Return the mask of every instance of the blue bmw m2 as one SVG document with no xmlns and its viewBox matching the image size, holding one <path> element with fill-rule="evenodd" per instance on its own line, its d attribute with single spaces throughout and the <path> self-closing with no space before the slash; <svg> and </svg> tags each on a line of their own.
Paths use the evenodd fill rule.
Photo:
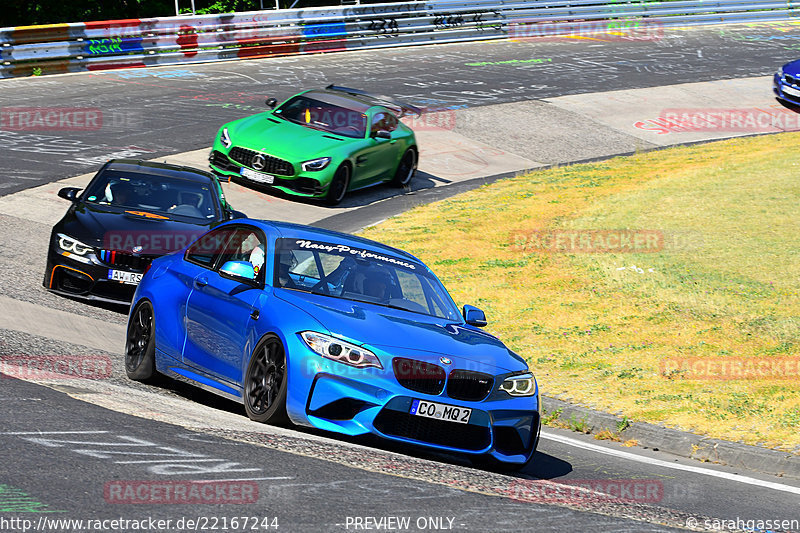
<svg viewBox="0 0 800 533">
<path fill-rule="evenodd" d="M 495 337 L 479 329 L 487 324 L 483 311 L 466 304 L 460 311 L 438 278 L 421 261 L 406 252 L 351 235 L 287 223 L 242 219 L 219 225 L 183 250 L 155 260 L 135 291 L 128 322 L 125 361 L 128 378 L 147 381 L 158 373 L 198 386 L 241 403 L 252 420 L 268 423 L 290 422 L 354 436 L 371 433 L 382 438 L 465 455 L 502 466 L 521 467 L 535 454 L 540 428 L 538 385 L 526 362 Z"/>
</svg>

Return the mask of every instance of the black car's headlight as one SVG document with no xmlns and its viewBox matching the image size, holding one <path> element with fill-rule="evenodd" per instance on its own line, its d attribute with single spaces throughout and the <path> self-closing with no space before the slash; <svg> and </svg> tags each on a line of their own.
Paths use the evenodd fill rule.
<svg viewBox="0 0 800 533">
<path fill-rule="evenodd" d="M 233 144 L 228 131 L 227 127 L 221 130 L 220 136 L 220 140 L 223 145 L 227 148 L 230 148 Z"/>
<path fill-rule="evenodd" d="M 303 162 L 301 165 L 303 171 L 318 171 L 322 170 L 328 166 L 331 161 L 331 157 L 323 157 Z"/>
<path fill-rule="evenodd" d="M 57 236 L 58 247 L 67 252 L 73 253 L 80 256 L 84 256 L 93 250 L 93 247 L 87 245 L 65 234 L 59 233 Z"/>
<path fill-rule="evenodd" d="M 353 367 L 362 368 L 374 367 L 382 369 L 382 365 L 376 355 L 370 351 L 363 348 L 346 342 L 331 336 L 311 331 L 306 331 L 299 333 L 310 349 L 325 358 L 346 364 Z"/>
<path fill-rule="evenodd" d="M 512 396 L 520 397 L 527 396 L 532 396 L 536 394 L 536 386 L 535 377 L 529 373 L 516 375 L 506 378 L 500 386 L 499 389 L 507 393 Z"/>
</svg>

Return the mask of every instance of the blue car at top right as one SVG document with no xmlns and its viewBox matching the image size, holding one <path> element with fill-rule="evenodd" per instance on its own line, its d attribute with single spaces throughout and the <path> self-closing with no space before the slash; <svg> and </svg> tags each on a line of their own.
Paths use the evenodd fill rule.
<svg viewBox="0 0 800 533">
<path fill-rule="evenodd" d="M 773 90 L 779 99 L 792 104 L 800 105 L 800 60 L 795 60 L 784 65 L 778 69 L 773 78 Z"/>
</svg>

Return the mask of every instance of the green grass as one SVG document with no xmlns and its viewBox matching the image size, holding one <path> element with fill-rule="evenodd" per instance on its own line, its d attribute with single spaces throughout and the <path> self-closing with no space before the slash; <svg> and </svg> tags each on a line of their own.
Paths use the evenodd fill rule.
<svg viewBox="0 0 800 533">
<path fill-rule="evenodd" d="M 603 410 L 623 413 L 629 420 L 662 423 L 712 436 L 794 450 L 800 443 L 800 392 L 794 379 L 694 380 L 683 370 L 661 371 L 663 361 L 688 359 L 749 361 L 800 357 L 800 161 L 796 155 L 800 134 L 787 133 L 650 152 L 596 163 L 555 168 L 502 181 L 446 200 L 415 209 L 362 232 L 367 237 L 408 249 L 432 266 L 458 302 L 476 304 L 488 313 L 488 328 L 529 361 L 544 394 L 557 394 Z M 622 229 L 651 231 L 663 236 L 663 246 L 638 253 L 575 253 L 526 246 L 519 236 Z"/>
</svg>

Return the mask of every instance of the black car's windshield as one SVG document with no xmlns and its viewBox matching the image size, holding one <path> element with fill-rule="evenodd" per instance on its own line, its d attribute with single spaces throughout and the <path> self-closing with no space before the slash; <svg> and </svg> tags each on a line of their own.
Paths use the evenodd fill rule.
<svg viewBox="0 0 800 533">
<path fill-rule="evenodd" d="M 316 129 L 343 136 L 354 138 L 365 138 L 367 123 L 366 114 L 357 109 L 350 109 L 341 105 L 304 95 L 299 95 L 292 98 L 275 110 L 274 114 L 291 121 L 310 128 Z"/>
<path fill-rule="evenodd" d="M 275 286 L 356 301 L 371 303 L 452 320 L 461 320 L 458 310 L 446 290 L 436 278 L 421 264 L 409 259 L 372 251 L 353 246 L 300 239 L 283 239 L 277 241 L 274 280 Z"/>
<path fill-rule="evenodd" d="M 218 210 L 211 181 L 204 183 L 183 179 L 117 170 L 107 170 L 95 178 L 89 185 L 83 195 L 83 200 L 88 203 L 112 206 L 133 210 L 205 220 L 217 218 Z"/>
</svg>

